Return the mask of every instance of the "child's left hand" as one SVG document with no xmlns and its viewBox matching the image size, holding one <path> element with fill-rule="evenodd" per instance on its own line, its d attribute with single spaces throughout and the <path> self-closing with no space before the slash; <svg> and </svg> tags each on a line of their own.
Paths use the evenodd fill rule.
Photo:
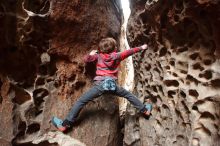
<svg viewBox="0 0 220 146">
<path fill-rule="evenodd" d="M 97 50 L 92 50 L 89 55 L 93 55 L 97 54 Z"/>
<path fill-rule="evenodd" d="M 147 46 L 149 45 L 145 44 L 140 47 L 144 50 L 145 50 L 149 47 Z"/>
</svg>

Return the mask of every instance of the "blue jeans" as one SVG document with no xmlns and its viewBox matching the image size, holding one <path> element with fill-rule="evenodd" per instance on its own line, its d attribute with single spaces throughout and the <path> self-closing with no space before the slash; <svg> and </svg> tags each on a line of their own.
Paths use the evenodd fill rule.
<svg viewBox="0 0 220 146">
<path fill-rule="evenodd" d="M 69 122 L 74 122 L 76 119 L 79 113 L 83 106 L 89 102 L 105 93 L 109 93 L 122 97 L 126 98 L 129 102 L 135 106 L 135 108 L 139 109 L 140 111 L 144 109 L 145 107 L 143 103 L 135 96 L 131 93 L 125 89 L 116 85 L 116 90 L 114 91 L 104 91 L 103 87 L 102 86 L 101 81 L 99 82 L 96 81 L 91 89 L 82 95 L 76 102 L 73 106 L 66 118 L 66 120 L 71 121 Z"/>
</svg>

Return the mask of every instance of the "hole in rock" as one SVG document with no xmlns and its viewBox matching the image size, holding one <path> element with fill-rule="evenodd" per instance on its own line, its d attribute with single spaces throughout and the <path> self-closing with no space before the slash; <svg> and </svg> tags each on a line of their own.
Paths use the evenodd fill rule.
<svg viewBox="0 0 220 146">
<path fill-rule="evenodd" d="M 39 77 L 36 82 L 37 87 L 38 86 L 46 84 L 45 83 L 45 79 L 43 77 Z"/>
<path fill-rule="evenodd" d="M 176 93 L 176 91 L 170 90 L 168 92 L 168 97 L 173 98 L 173 97 Z"/>
<path fill-rule="evenodd" d="M 17 137 L 21 137 L 25 135 L 26 127 L 26 123 L 24 121 L 20 121 L 18 127 L 18 131 L 19 131 L 17 135 L 15 136 Z"/>
<path fill-rule="evenodd" d="M 47 78 L 46 80 L 46 84 L 47 83 L 54 81 L 54 79 L 52 78 Z"/>
<path fill-rule="evenodd" d="M 175 61 L 171 60 L 173 61 L 171 61 L 168 63 L 172 66 L 175 66 Z"/>
<path fill-rule="evenodd" d="M 208 59 L 204 59 L 206 60 L 203 60 L 203 63 L 206 65 L 211 65 L 212 64 L 212 60 Z"/>
<path fill-rule="evenodd" d="M 168 109 L 169 111 L 169 107 L 165 104 L 162 104 L 162 106 L 164 109 Z"/>
<path fill-rule="evenodd" d="M 181 118 L 183 120 L 185 119 L 183 118 L 181 112 L 179 110 L 175 109 L 175 114 L 176 112 L 177 117 Z M 177 122 L 178 125 L 180 121 L 180 120 L 175 121 Z"/>
<path fill-rule="evenodd" d="M 150 64 L 146 64 L 148 65 L 145 65 L 145 68 L 148 72 L 151 68 L 151 65 Z"/>
<path fill-rule="evenodd" d="M 214 124 L 215 129 L 218 129 L 220 127 L 216 124 Z M 220 134 L 218 138 L 220 139 Z"/>
<path fill-rule="evenodd" d="M 213 121 L 215 120 L 215 116 L 209 112 L 205 111 L 207 112 L 203 112 L 200 117 L 201 118 L 205 118 L 205 119 L 209 118 L 210 119 Z"/>
<path fill-rule="evenodd" d="M 86 85 L 86 82 L 82 81 L 77 81 L 74 86 L 75 86 L 76 91 L 77 90 Z"/>
<path fill-rule="evenodd" d="M 154 71 L 159 73 L 160 75 L 161 71 L 156 67 L 155 66 Z"/>
<path fill-rule="evenodd" d="M 59 79 L 55 79 L 54 84 L 55 87 L 57 88 L 61 86 L 61 80 Z"/>
<path fill-rule="evenodd" d="M 28 93 L 23 89 L 15 86 L 11 86 L 11 90 L 14 90 L 15 94 L 15 98 L 14 96 L 13 101 L 14 102 L 20 105 L 31 99 L 31 96 L 28 94 L 30 93 Z"/>
<path fill-rule="evenodd" d="M 38 108 L 37 110 L 36 108 L 35 117 L 36 117 L 41 114 L 42 114 L 43 110 L 42 110 Z"/>
<path fill-rule="evenodd" d="M 174 16 L 174 21 L 177 22 L 179 21 L 179 16 L 177 15 Z"/>
<path fill-rule="evenodd" d="M 149 93 L 151 92 L 148 92 L 150 96 L 150 100 L 154 103 L 157 103 L 158 98 L 157 100 L 158 97 L 160 100 L 160 97 L 154 96 Z"/>
<path fill-rule="evenodd" d="M 205 103 L 205 100 L 199 100 L 194 103 L 196 105 L 201 105 Z M 210 97 L 205 97 L 208 98 Z"/>
<path fill-rule="evenodd" d="M 189 73 L 188 72 L 184 70 L 180 70 L 181 73 L 185 74 Z"/>
<path fill-rule="evenodd" d="M 199 95 L 199 93 L 195 90 L 194 89 L 190 89 L 189 91 L 189 95 L 196 97 L 200 96 Z"/>
<path fill-rule="evenodd" d="M 190 113 L 190 111 L 186 103 L 185 104 L 185 100 L 182 100 L 181 102 L 184 108 L 187 113 Z"/>
<path fill-rule="evenodd" d="M 42 88 L 41 88 L 34 90 L 33 93 L 34 102 L 36 106 L 40 106 L 43 101 L 44 103 L 44 97 L 48 96 L 49 94 L 49 93 L 46 89 Z"/>
<path fill-rule="evenodd" d="M 158 85 L 160 93 L 161 92 L 164 96 L 163 87 L 160 85 Z"/>
<path fill-rule="evenodd" d="M 73 74 L 69 79 L 69 81 L 75 81 L 76 77 L 76 74 Z"/>
<path fill-rule="evenodd" d="M 192 110 L 194 110 L 198 111 L 198 107 L 194 105 L 192 106 Z"/>
<path fill-rule="evenodd" d="M 215 87 L 220 88 L 220 79 L 214 79 L 216 80 L 211 80 L 211 86 Z"/>
<path fill-rule="evenodd" d="M 177 50 L 177 54 L 182 53 L 186 51 L 188 51 L 188 47 L 182 47 Z"/>
<path fill-rule="evenodd" d="M 173 73 L 174 78 L 175 77 L 177 77 L 179 76 L 175 73 Z"/>
<path fill-rule="evenodd" d="M 210 70 L 206 70 L 203 74 L 199 74 L 200 79 L 201 78 L 204 77 L 206 80 L 207 78 L 207 80 L 212 78 L 212 71 Z"/>
<path fill-rule="evenodd" d="M 180 90 L 180 93 L 181 97 L 186 98 L 186 95 L 184 91 Z"/>
<path fill-rule="evenodd" d="M 157 90 L 156 86 L 152 86 L 153 91 L 156 92 L 157 92 Z"/>
<path fill-rule="evenodd" d="M 165 56 L 167 52 L 167 49 L 168 48 L 164 47 L 160 49 L 159 53 L 159 57 Z"/>
<path fill-rule="evenodd" d="M 195 83 L 197 85 L 199 82 L 197 79 L 190 75 L 187 75 L 186 80 L 188 80 Z"/>
<path fill-rule="evenodd" d="M 146 12 L 144 12 L 139 15 L 140 17 L 140 18 L 144 24 L 148 21 L 148 14 L 147 16 Z"/>
<path fill-rule="evenodd" d="M 176 138 L 177 140 L 181 140 L 186 138 L 182 135 L 178 135 Z"/>
<path fill-rule="evenodd" d="M 180 79 L 181 82 L 184 83 L 184 79 Z"/>
<path fill-rule="evenodd" d="M 40 65 L 39 68 L 39 74 L 42 75 L 47 75 L 48 73 L 48 69 L 47 64 L 42 64 L 44 65 Z"/>
<path fill-rule="evenodd" d="M 170 87 L 171 86 L 178 87 L 179 86 L 179 82 L 176 80 L 165 80 L 164 82 L 166 86 Z"/>
<path fill-rule="evenodd" d="M 194 70 L 198 70 L 203 71 L 204 69 L 205 68 L 201 66 L 200 63 L 196 63 L 193 65 L 192 66 Z"/>
<path fill-rule="evenodd" d="M 168 71 L 170 68 L 170 66 L 165 66 L 165 67 Z"/>
<path fill-rule="evenodd" d="M 196 60 L 196 59 L 199 55 L 199 53 L 194 53 L 189 56 L 192 60 Z"/>
<path fill-rule="evenodd" d="M 47 0 L 33 0 L 35 1 L 30 0 L 26 0 L 24 4 L 25 9 L 26 9 L 35 13 L 42 14 L 44 14 L 48 12 L 50 7 L 50 2 Z"/>
<path fill-rule="evenodd" d="M 40 130 L 40 124 L 36 123 L 34 123 L 30 125 L 27 127 L 27 132 L 25 133 L 30 134 L 31 134 L 36 132 Z"/>
</svg>

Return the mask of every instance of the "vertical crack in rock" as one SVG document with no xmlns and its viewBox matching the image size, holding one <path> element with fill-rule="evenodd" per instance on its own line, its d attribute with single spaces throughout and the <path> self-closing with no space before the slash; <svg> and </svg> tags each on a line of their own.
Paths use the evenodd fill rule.
<svg viewBox="0 0 220 146">
<path fill-rule="evenodd" d="M 131 12 L 130 7 L 130 5 L 129 0 L 121 0 L 121 6 L 123 15 L 121 16 L 123 17 L 122 19 L 123 21 L 121 27 L 120 45 L 120 51 L 123 51 L 127 49 L 130 49 L 130 47 L 127 40 L 127 35 L 126 33 L 128 20 Z M 133 90 L 134 72 L 133 68 L 133 64 L 132 57 L 130 57 L 124 61 L 123 64 L 122 72 L 120 78 L 120 82 L 121 86 L 123 86 L 126 90 L 131 91 Z M 120 98 L 119 101 L 119 111 L 120 116 L 124 116 L 127 106 L 127 100 L 123 98 Z"/>
<path fill-rule="evenodd" d="M 136 114 L 135 108 L 130 105 L 127 100 L 122 98 L 123 99 L 119 99 L 119 105 L 120 117 L 123 125 L 123 129 L 122 130 L 124 135 L 123 140 L 123 145 L 140 145 L 140 135 L 138 117 L 134 114 Z M 123 62 L 122 66 L 123 66 L 121 75 L 120 76 L 120 82 L 124 88 L 131 92 L 133 92 L 134 79 L 134 68 L 133 63 L 132 56 L 131 56 Z M 121 51 L 123 51 L 127 49 L 130 49 L 130 47 L 127 40 L 127 25 L 130 15 L 131 11 L 130 6 L 130 1 L 128 0 L 121 0 L 121 3 L 123 15 L 123 22 L 121 27 L 121 31 L 120 42 Z"/>
</svg>

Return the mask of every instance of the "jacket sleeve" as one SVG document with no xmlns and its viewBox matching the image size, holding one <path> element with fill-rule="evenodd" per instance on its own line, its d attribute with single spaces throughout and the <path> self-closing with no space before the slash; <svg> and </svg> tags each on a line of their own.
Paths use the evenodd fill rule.
<svg viewBox="0 0 220 146">
<path fill-rule="evenodd" d="M 84 58 L 84 62 L 92 62 L 97 61 L 98 57 L 98 55 L 96 54 L 94 55 L 85 55 Z"/>
<path fill-rule="evenodd" d="M 141 51 L 142 50 L 141 47 L 135 47 L 137 48 L 132 48 L 124 51 L 117 54 L 117 59 L 123 60 L 132 55 L 136 53 Z"/>
</svg>

